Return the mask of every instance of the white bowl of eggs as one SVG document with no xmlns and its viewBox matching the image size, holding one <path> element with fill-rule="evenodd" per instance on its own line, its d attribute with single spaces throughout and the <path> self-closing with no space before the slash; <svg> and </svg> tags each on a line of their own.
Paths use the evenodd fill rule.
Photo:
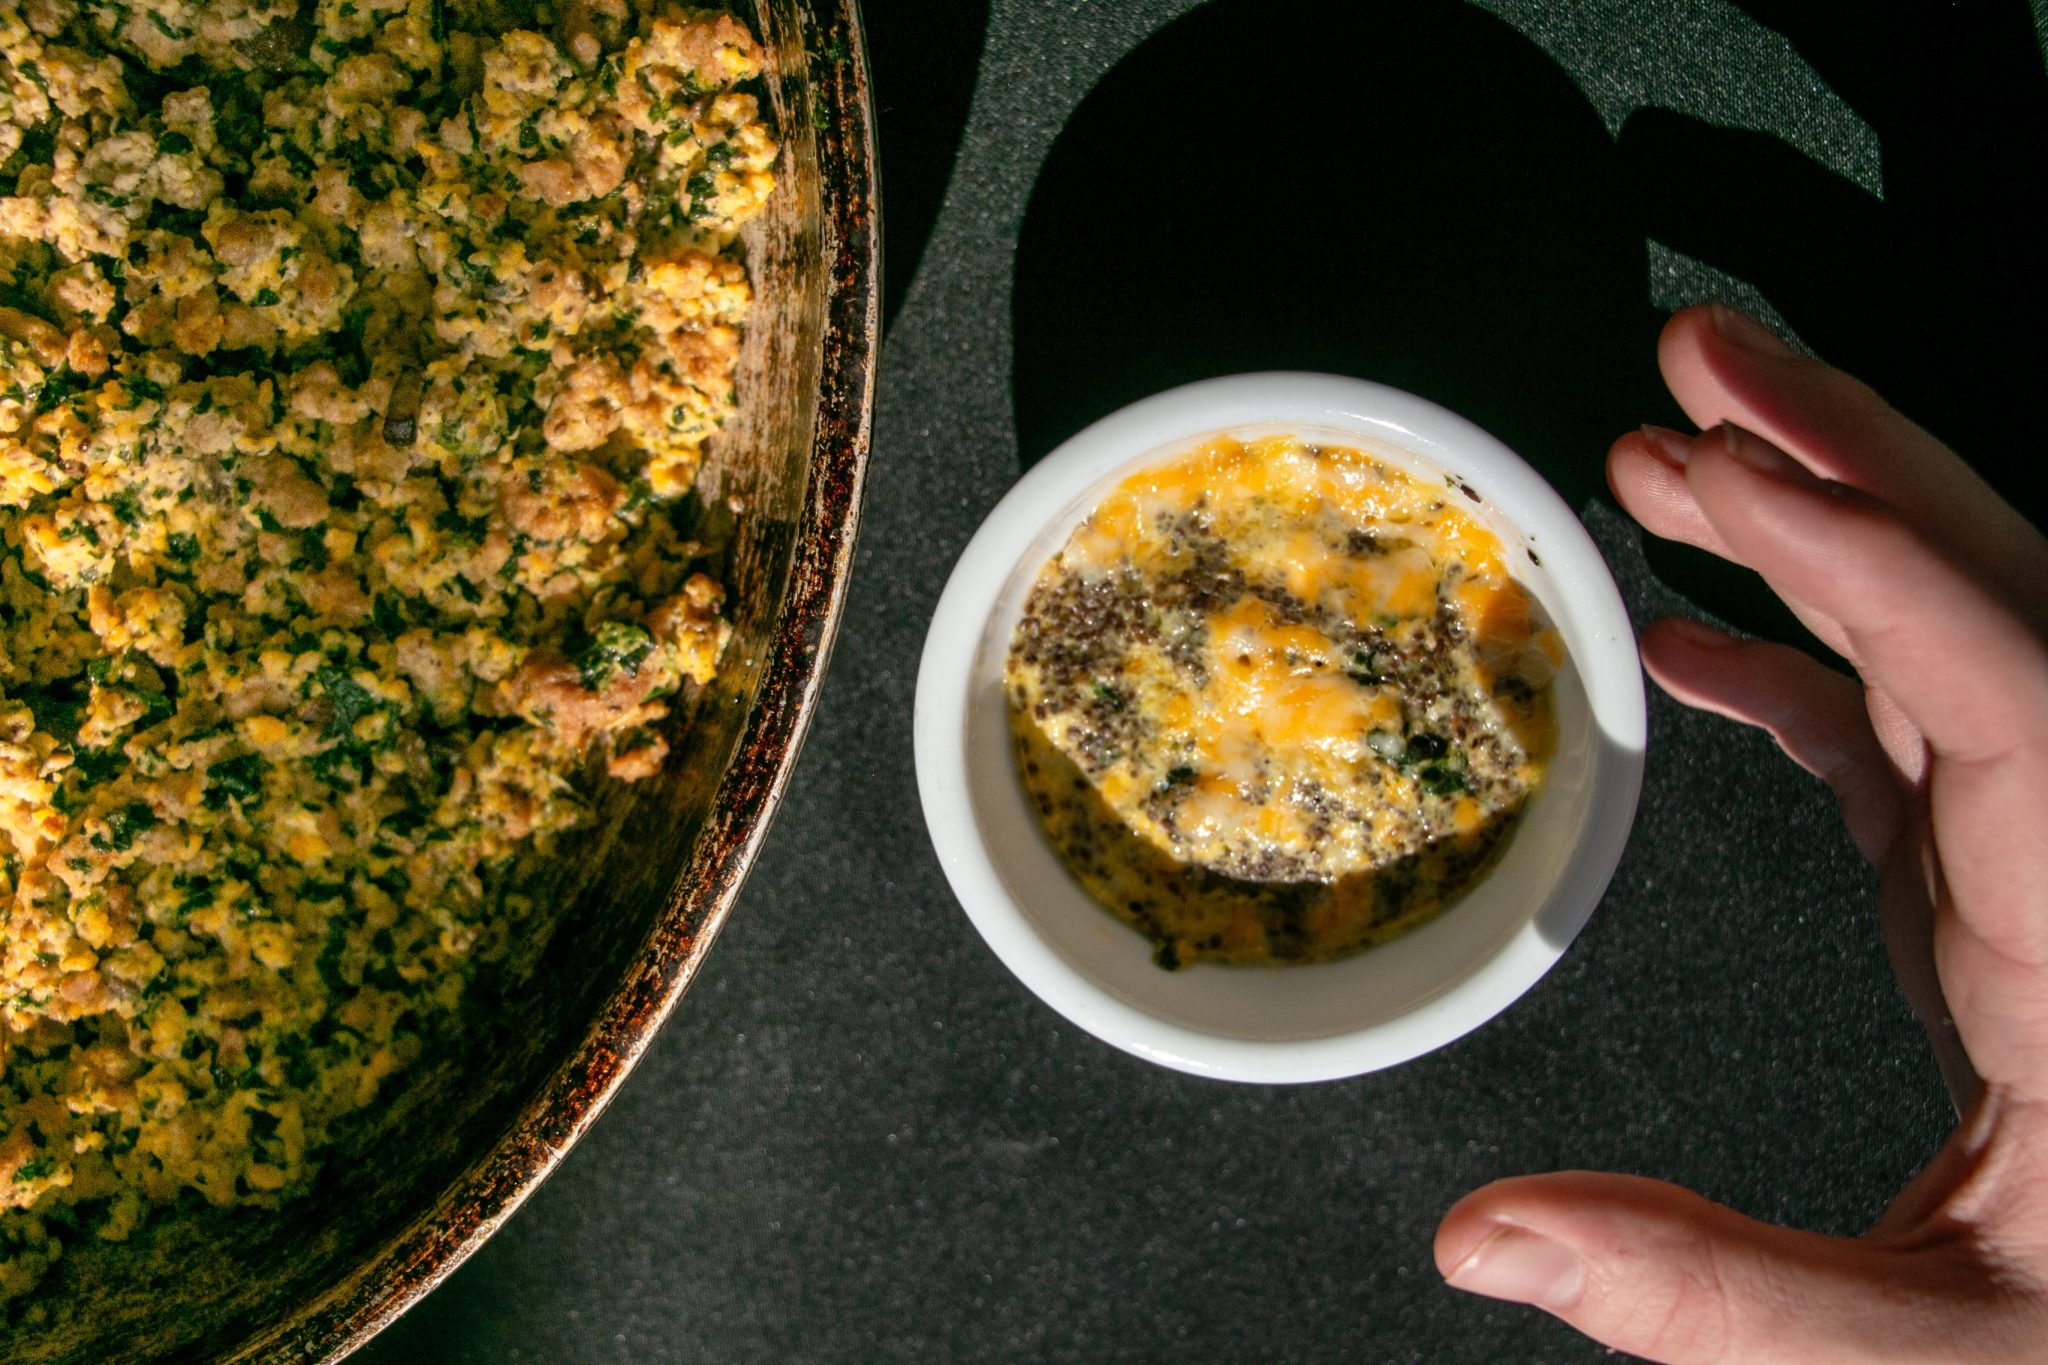
<svg viewBox="0 0 2048 1365">
<path fill-rule="evenodd" d="M 1643 769 L 1646 706 L 1633 633 L 1612 577 L 1585 530 L 1541 475 L 1477 426 L 1423 399 L 1357 378 L 1277 372 L 1212 379 L 1142 400 L 1086 428 L 1029 470 L 982 524 L 949 578 L 929 630 L 917 684 L 914 746 L 922 807 L 947 879 L 976 928 L 1017 978 L 1057 1012 L 1096 1037 L 1159 1065 L 1228 1081 L 1293 1084 L 1352 1076 L 1414 1059 L 1479 1027 L 1531 988 L 1570 945 L 1604 894 L 1632 825 Z"/>
</svg>

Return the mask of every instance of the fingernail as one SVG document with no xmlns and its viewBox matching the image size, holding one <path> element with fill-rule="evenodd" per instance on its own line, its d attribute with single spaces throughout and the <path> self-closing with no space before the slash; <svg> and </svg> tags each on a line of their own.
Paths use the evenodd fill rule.
<svg viewBox="0 0 2048 1365">
<path fill-rule="evenodd" d="M 1812 477 L 1807 470 L 1771 443 L 1732 424 L 1723 424 L 1719 429 L 1727 453 L 1738 462 L 1760 474 L 1780 480 Z"/>
<path fill-rule="evenodd" d="M 1661 629 L 1680 635 L 1690 644 L 1717 649 L 1727 648 L 1742 642 L 1738 638 L 1700 622 L 1684 617 L 1668 617 L 1659 623 Z"/>
<path fill-rule="evenodd" d="M 1718 335 L 1730 344 L 1758 355 L 1781 358 L 1797 356 L 1796 352 L 1766 326 L 1745 314 L 1723 304 L 1715 303 L 1712 307 L 1712 321 Z"/>
<path fill-rule="evenodd" d="M 1645 425 L 1640 428 L 1640 434 L 1648 444 L 1652 453 L 1663 462 L 1674 468 L 1682 470 L 1690 459 L 1691 439 L 1678 431 L 1653 425 Z"/>
<path fill-rule="evenodd" d="M 1806 474 L 1806 468 L 1784 451 L 1759 436 L 1753 436 L 1732 422 L 1721 422 L 1720 427 L 1720 443 L 1737 463 L 1773 479 L 1791 479 Z"/>
<path fill-rule="evenodd" d="M 1852 495 L 1851 487 L 1816 473 L 1766 439 L 1731 424 L 1724 424 L 1717 429 L 1725 450 L 1733 460 L 1756 473 L 1779 483 L 1809 491 L 1843 497 Z"/>
<path fill-rule="evenodd" d="M 1489 1236 L 1450 1273 L 1446 1280 L 1454 1287 L 1474 1294 L 1556 1310 L 1569 1308 L 1579 1300 L 1585 1285 L 1585 1267 L 1579 1255 L 1569 1246 L 1516 1226 L 1503 1226 Z"/>
</svg>

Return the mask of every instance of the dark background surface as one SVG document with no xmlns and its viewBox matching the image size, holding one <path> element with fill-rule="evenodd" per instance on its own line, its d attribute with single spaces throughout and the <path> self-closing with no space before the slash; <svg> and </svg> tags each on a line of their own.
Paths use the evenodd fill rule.
<svg viewBox="0 0 2048 1365">
<path fill-rule="evenodd" d="M 1123 3 L 875 1 L 868 16 L 881 122 L 890 306 L 866 526 L 829 686 L 787 802 L 718 951 L 608 1113 L 524 1210 L 452 1279 L 357 1357 L 364 1361 L 1597 1361 L 1607 1354 L 1537 1314 L 1444 1290 L 1429 1258 L 1434 1221 L 1462 1192 L 1499 1175 L 1581 1165 L 1670 1177 L 1759 1216 L 1859 1232 L 1946 1135 L 1952 1116 L 1917 1031 L 1891 986 L 1868 906 L 1870 886 L 1823 793 L 1759 738 L 1652 698 L 1649 766 L 1640 823 L 1605 905 L 1558 967 L 1508 1015 L 1439 1053 L 1381 1075 L 1296 1090 L 1225 1085 L 1157 1070 L 1087 1038 L 1042 1007 L 986 951 L 946 889 L 916 809 L 909 707 L 924 626 L 953 558 L 1020 469 L 1091 418 L 1170 382 L 1285 365 L 1386 379 L 1461 409 L 1518 447 L 1582 508 L 1638 619 L 1700 609 L 1775 634 L 1792 628 L 1738 576 L 1639 539 L 1605 500 L 1597 463 L 1613 433 L 1676 414 L 1657 387 L 1650 347 L 1665 310 L 1712 296 L 1738 301 L 1869 378 L 2011 488 L 2028 470 L 2044 333 L 2021 325 L 2048 297 L 2042 252 L 2015 200 L 2048 160 L 2039 3 L 1845 5 L 1712 0 L 1131 0 Z"/>
</svg>

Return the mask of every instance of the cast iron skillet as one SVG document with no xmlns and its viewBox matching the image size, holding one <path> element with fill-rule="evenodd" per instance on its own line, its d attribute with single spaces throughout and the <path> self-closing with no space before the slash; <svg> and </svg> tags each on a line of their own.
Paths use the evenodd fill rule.
<svg viewBox="0 0 2048 1365">
<path fill-rule="evenodd" d="M 660 778 L 606 788 L 587 834 L 529 875 L 547 907 L 521 934 L 532 958 L 462 1047 L 412 1070 L 360 1150 L 330 1162 L 313 1197 L 278 1212 L 210 1212 L 166 1217 L 134 1242 L 74 1246 L 36 1296 L 36 1313 L 0 1330 L 0 1361 L 338 1360 L 450 1274 L 523 1201 L 601 1111 L 689 983 L 731 907 L 787 780 L 836 628 L 852 548 L 867 448 L 878 315 L 878 254 L 871 108 L 856 0 L 760 0 L 745 16 L 770 52 L 769 93 L 783 152 L 774 202 L 745 240 L 758 298 L 740 367 L 741 417 L 715 445 L 700 486 L 736 633 L 724 665 Z"/>
</svg>

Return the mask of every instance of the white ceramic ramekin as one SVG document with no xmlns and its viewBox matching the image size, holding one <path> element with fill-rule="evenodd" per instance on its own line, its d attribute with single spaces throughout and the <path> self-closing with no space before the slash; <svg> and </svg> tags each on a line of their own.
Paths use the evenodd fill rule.
<svg viewBox="0 0 2048 1365">
<path fill-rule="evenodd" d="M 1060 1014 L 1102 1040 L 1164 1066 L 1226 1080 L 1279 1083 L 1331 1080 L 1397 1064 L 1447 1044 L 1495 1015 L 1532 987 L 1577 935 L 1606 889 L 1633 822 L 1643 766 L 1645 708 L 1639 659 L 1623 603 L 1599 553 L 1568 507 L 1536 471 L 1475 425 L 1416 396 L 1360 380 L 1297 372 L 1222 377 L 1150 397 L 1087 427 L 1031 469 L 991 513 L 958 561 L 928 633 L 916 691 L 915 758 L 925 818 L 949 882 L 976 927 L 1017 978 Z M 1559 749 L 1549 775 L 1493 872 L 1434 920 L 1398 940 L 1340 962 L 1267 968 L 1200 965 L 1174 973 L 1156 967 L 1147 941 L 1099 907 L 1070 875 L 1040 830 L 1016 774 L 1000 682 L 1008 643 L 1035 575 L 1104 493 L 1133 468 L 1179 453 L 1209 434 L 1260 435 L 1287 431 L 1365 449 L 1425 480 L 1457 479 L 1476 514 L 1504 540 L 1513 570 L 1561 631 L 1569 659 L 1557 682 Z"/>
</svg>

